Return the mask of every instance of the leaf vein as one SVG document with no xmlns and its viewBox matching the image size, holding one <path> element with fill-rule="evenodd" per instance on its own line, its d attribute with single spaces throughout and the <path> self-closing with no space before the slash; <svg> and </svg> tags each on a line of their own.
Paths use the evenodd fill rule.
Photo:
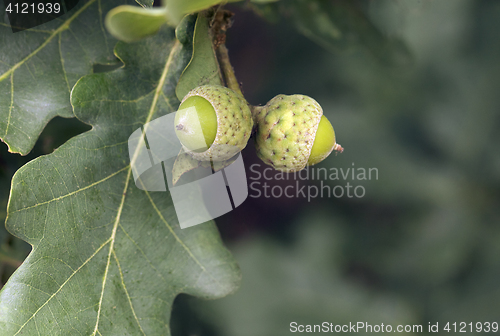
<svg viewBox="0 0 500 336">
<path fill-rule="evenodd" d="M 68 91 L 70 94 L 71 90 L 68 79 L 66 70 L 65 69 L 64 60 L 62 52 L 62 44 L 61 42 L 62 34 L 59 34 L 58 39 L 58 47 L 61 64 L 62 71 L 64 75 L 65 81 L 67 85 Z"/>
<path fill-rule="evenodd" d="M 223 287 L 220 283 L 203 265 L 194 255 L 191 250 L 187 247 L 181 239 L 177 236 L 172 228 L 163 216 L 161 212 L 157 207 L 155 203 L 146 189 L 145 192 L 150 202 L 153 206 L 156 212 L 160 218 L 164 223 L 174 237 L 178 242 L 186 251 L 190 256 L 198 265 L 202 270 L 203 271 L 207 273 L 220 287 Z M 141 183 L 142 185 L 142 181 L 140 178 Z"/>
<path fill-rule="evenodd" d="M 44 202 L 38 203 L 34 205 L 27 207 L 21 208 L 14 211 L 11 211 L 7 214 L 10 215 L 17 212 L 24 211 L 43 205 L 57 201 L 73 195 L 85 190 L 86 190 L 99 184 L 109 179 L 126 170 L 131 165 L 129 165 L 111 174 L 106 177 L 87 186 L 76 190 L 67 194 L 60 196 Z"/>
<path fill-rule="evenodd" d="M 115 251 L 113 251 L 113 255 L 117 264 L 119 270 L 121 281 L 121 283 L 125 292 L 125 294 L 129 303 L 132 313 L 143 335 L 147 336 L 146 335 L 141 325 L 137 316 L 131 300 L 130 296 L 126 287 L 123 275 L 122 269 Z"/>
<path fill-rule="evenodd" d="M 55 30 L 53 32 L 42 44 L 27 56 L 19 62 L 17 63 L 4 73 L 5 74 L 0 75 L 0 81 L 4 80 L 8 76 L 16 70 L 27 61 L 39 52 L 58 34 L 63 31 L 67 29 L 73 20 L 77 17 L 93 3 L 97 0 L 90 0 L 77 11 L 60 26 Z"/>
<path fill-rule="evenodd" d="M 139 146 L 133 154 L 130 165 L 128 165 L 128 171 L 123 192 L 122 198 L 117 210 L 117 214 L 110 238 L 111 239 L 110 250 L 103 279 L 103 283 L 99 303 L 95 327 L 92 335 L 94 335 L 98 332 L 98 328 L 102 306 L 102 302 L 104 294 L 111 257 L 111 253 L 113 252 L 114 244 L 116 233 L 121 216 L 125 201 L 127 191 L 131 177 L 132 171 L 132 167 L 137 159 L 140 151 Z M 167 60 L 154 95 L 148 115 L 145 122 L 147 129 L 147 125 L 154 115 L 155 107 L 157 103 L 159 95 L 162 90 L 166 78 L 173 59 L 173 55 L 180 46 L 180 42 L 176 40 Z"/>
<path fill-rule="evenodd" d="M 13 72 L 10 77 L 11 85 L 11 102 L 9 108 L 9 113 L 5 133 L 3 137 L 5 137 L 7 134 L 9 129 L 11 118 L 12 111 L 14 103 L 14 89 Z"/>
<path fill-rule="evenodd" d="M 103 33 L 104 38 L 107 51 L 108 49 L 109 51 L 109 46 L 107 34 L 104 28 L 103 19 L 102 21 L 103 16 L 101 4 L 101 0 L 98 0 L 98 4 L 99 18 L 100 26 Z"/>
<path fill-rule="evenodd" d="M 125 234 L 130 240 L 137 248 L 147 261 L 148 263 L 151 267 L 158 275 L 162 280 L 166 282 L 166 280 L 158 270 L 157 270 L 149 259 L 144 252 L 140 247 L 130 236 L 125 230 L 121 224 L 120 223 L 120 227 Z"/>
</svg>

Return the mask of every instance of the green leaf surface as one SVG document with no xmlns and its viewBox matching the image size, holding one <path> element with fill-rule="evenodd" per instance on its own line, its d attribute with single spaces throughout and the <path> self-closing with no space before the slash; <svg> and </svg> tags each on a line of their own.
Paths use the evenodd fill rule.
<svg viewBox="0 0 500 336">
<path fill-rule="evenodd" d="M 128 2 L 124 0 L 102 1 L 98 0 L 81 0 L 73 10 L 57 19 L 29 30 L 13 33 L 9 24 L 0 21 L 0 139 L 7 143 L 10 151 L 25 155 L 30 151 L 46 124 L 55 116 L 74 117 L 70 103 L 70 92 L 76 81 L 84 75 L 91 73 L 93 64 L 98 63 L 112 63 L 115 59 L 112 50 L 116 41 L 104 29 L 104 16 L 112 7 Z M 2 1 L 0 7 L 0 17 L 6 17 L 5 8 Z"/>
<path fill-rule="evenodd" d="M 127 144 L 129 136 L 137 129 L 152 120 L 176 110 L 179 103 L 175 95 L 176 82 L 191 56 L 175 38 L 173 31 L 165 27 L 155 36 L 133 44 L 118 43 L 114 50 L 125 66 L 111 72 L 85 76 L 76 85 L 72 93 L 72 102 L 77 118 L 93 126 L 92 130 L 73 138 L 49 155 L 40 157 L 24 166 L 15 174 L 8 210 L 7 229 L 33 245 L 33 251 L 10 279 L 0 294 L 0 335 L 6 335 L 169 335 L 169 317 L 173 301 L 177 294 L 186 293 L 206 298 L 217 298 L 234 291 L 238 286 L 240 279 L 239 269 L 231 255 L 223 246 L 214 223 L 210 222 L 180 230 L 169 192 L 147 192 L 136 187 L 133 180 Z"/>
<path fill-rule="evenodd" d="M 180 101 L 190 91 L 198 86 L 210 84 L 215 85 L 223 85 L 220 69 L 215 53 L 210 32 L 208 19 L 204 13 L 199 13 L 196 23 L 193 40 L 193 52 L 192 57 L 188 65 L 182 74 L 177 85 L 176 92 L 177 97 Z"/>
<path fill-rule="evenodd" d="M 154 34 L 159 30 L 161 26 L 167 22 L 165 8 L 141 8 L 136 6 L 124 5 L 123 6 L 119 6 L 111 10 L 106 17 L 105 22 L 106 27 L 111 34 L 118 39 L 127 42 L 133 42 Z"/>
</svg>

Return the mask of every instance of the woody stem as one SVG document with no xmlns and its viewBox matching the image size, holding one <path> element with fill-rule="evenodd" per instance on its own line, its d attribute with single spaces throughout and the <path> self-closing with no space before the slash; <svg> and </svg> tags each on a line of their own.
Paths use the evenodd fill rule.
<svg viewBox="0 0 500 336">
<path fill-rule="evenodd" d="M 230 62 L 227 48 L 223 43 L 217 48 L 219 63 L 224 76 L 227 87 L 238 93 L 243 96 L 239 83 L 235 75 L 234 70 Z M 249 104 L 250 110 L 251 108 L 253 118 L 256 123 L 256 118 L 261 110 L 263 109 L 263 106 L 253 106 Z"/>
<path fill-rule="evenodd" d="M 226 82 L 227 87 L 238 93 L 242 96 L 244 96 L 240 88 L 239 83 L 235 75 L 234 70 L 230 62 L 227 47 L 222 43 L 218 48 L 218 53 L 220 65 Z"/>
</svg>

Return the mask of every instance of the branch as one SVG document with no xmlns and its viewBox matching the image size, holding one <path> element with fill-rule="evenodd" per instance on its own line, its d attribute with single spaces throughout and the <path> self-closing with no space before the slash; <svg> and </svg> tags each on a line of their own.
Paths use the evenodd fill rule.
<svg viewBox="0 0 500 336">
<path fill-rule="evenodd" d="M 238 93 L 243 96 L 239 83 L 235 75 L 234 70 L 230 62 L 227 48 L 226 48 L 225 44 L 221 44 L 218 48 L 217 53 L 218 51 L 219 60 L 221 68 L 223 72 L 224 77 L 227 87 Z"/>
</svg>

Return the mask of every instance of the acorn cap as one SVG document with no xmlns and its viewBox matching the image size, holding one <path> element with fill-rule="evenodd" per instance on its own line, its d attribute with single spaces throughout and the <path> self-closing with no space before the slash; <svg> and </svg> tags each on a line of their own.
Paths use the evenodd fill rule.
<svg viewBox="0 0 500 336">
<path fill-rule="evenodd" d="M 199 96 L 205 98 L 213 107 L 216 113 L 217 119 L 217 131 L 215 139 L 212 145 L 205 152 L 197 152 L 191 151 L 184 146 L 184 150 L 195 159 L 201 161 L 223 161 L 231 158 L 245 147 L 251 134 L 253 126 L 253 121 L 251 111 L 245 99 L 231 89 L 222 86 L 212 85 L 204 85 L 191 90 L 183 99 L 181 104 L 188 98 L 192 96 Z"/>
<path fill-rule="evenodd" d="M 281 171 L 292 172 L 301 170 L 306 167 L 314 142 L 316 134 L 323 111 L 320 105 L 313 99 L 307 96 L 301 95 L 278 95 L 269 101 L 264 107 L 255 117 L 257 123 L 256 138 L 256 147 L 258 156 L 266 163 Z"/>
</svg>

